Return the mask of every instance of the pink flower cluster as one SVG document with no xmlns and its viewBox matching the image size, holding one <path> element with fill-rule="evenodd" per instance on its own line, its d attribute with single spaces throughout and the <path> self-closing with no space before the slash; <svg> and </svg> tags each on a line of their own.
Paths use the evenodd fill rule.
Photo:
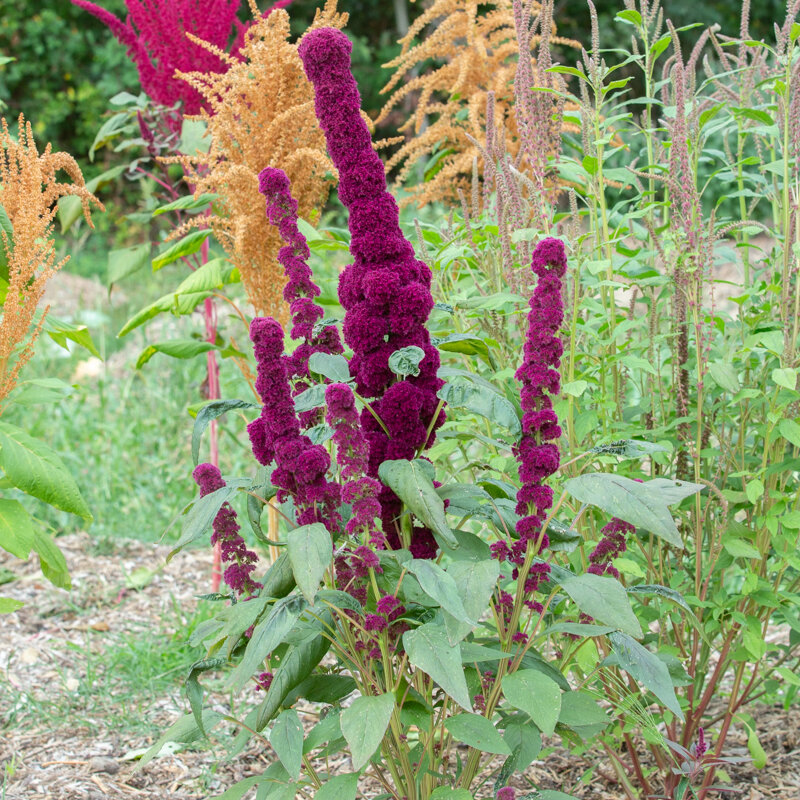
<svg viewBox="0 0 800 800">
<path fill-rule="evenodd" d="M 189 40 L 185 34 L 190 33 L 224 51 L 236 55 L 241 47 L 246 26 L 236 18 L 241 0 L 126 0 L 128 15 L 124 22 L 110 12 L 89 0 L 70 0 L 76 5 L 87 11 L 106 25 L 119 42 L 127 47 L 129 56 L 137 67 L 144 92 L 154 101 L 165 106 L 182 103 L 182 114 L 197 114 L 203 105 L 200 95 L 184 81 L 175 77 L 175 71 L 225 72 L 228 67 L 220 57 Z M 290 4 L 291 0 L 280 0 L 267 13 Z M 232 35 L 236 39 L 229 48 Z"/>
<path fill-rule="evenodd" d="M 607 574 L 619 579 L 619 571 L 610 563 L 627 550 L 625 535 L 635 532 L 635 526 L 615 517 L 601 529 L 603 537 L 589 556 L 590 565 L 587 571 L 597 575 Z"/>
<path fill-rule="evenodd" d="M 439 353 L 431 344 L 425 324 L 434 303 L 430 292 L 431 272 L 425 264 L 415 258 L 413 248 L 400 231 L 398 205 L 387 190 L 383 163 L 374 150 L 369 131 L 360 114 L 360 96 L 350 70 L 351 43 L 340 30 L 321 28 L 306 34 L 298 49 L 307 75 L 315 89 L 315 111 L 327 141 L 329 154 L 340 175 L 338 195 L 349 211 L 350 251 L 355 261 L 344 270 L 339 280 L 339 298 L 345 313 L 343 328 L 345 341 L 352 349 L 351 371 L 360 395 L 374 399 L 373 408 L 386 427 L 385 431 L 366 409 L 361 420 L 370 451 L 369 474 L 376 477 L 379 465 L 385 460 L 414 458 L 418 451 L 431 444 L 436 428 L 445 420 L 442 412 L 431 427 L 438 403 L 437 394 L 443 383 L 437 376 Z M 397 349 L 416 345 L 424 351 L 419 375 L 397 381 L 388 365 L 389 357 Z M 384 530 L 392 547 L 400 546 L 395 521 L 401 503 L 390 490 L 383 488 L 380 497 Z M 429 530 L 415 528 L 412 550 L 417 557 L 431 557 L 437 548 Z"/>
<path fill-rule="evenodd" d="M 212 544 L 220 543 L 222 561 L 228 563 L 223 576 L 225 582 L 237 595 L 252 596 L 262 585 L 252 579 L 251 574 L 259 559 L 254 552 L 248 550 L 244 541 L 239 532 L 236 513 L 229 503 L 224 503 L 212 523 Z M 199 488 L 201 498 L 224 487 L 225 483 L 218 468 L 211 463 L 202 463 L 193 471 L 193 477 Z"/>
<path fill-rule="evenodd" d="M 510 561 L 518 567 L 524 562 L 529 540 L 538 541 L 538 553 L 549 545 L 549 539 L 542 529 L 548 509 L 553 505 L 553 490 L 543 482 L 559 469 L 560 453 L 556 441 L 562 435 L 551 398 L 560 392 L 559 368 L 563 347 L 559 334 L 564 315 L 562 281 L 567 265 L 564 243 L 552 237 L 539 242 L 533 254 L 531 268 L 539 279 L 529 304 L 528 329 L 524 350 L 523 362 L 515 376 L 521 385 L 522 435 L 516 453 L 520 468 L 521 486 L 517 495 L 516 513 L 521 517 L 516 526 L 517 539 L 513 543 L 499 542 L 492 545 L 492 552 L 497 559 Z M 548 570 L 546 564 L 534 564 L 526 581 L 526 593 L 532 593 Z"/>
<path fill-rule="evenodd" d="M 285 245 L 278 253 L 278 261 L 283 267 L 287 282 L 283 292 L 284 299 L 289 303 L 292 317 L 291 339 L 304 340 L 286 360 L 290 380 L 309 378 L 308 359 L 315 352 L 341 354 L 343 349 L 336 325 L 325 325 L 315 334 L 315 326 L 322 320 L 324 313 L 322 308 L 314 299 L 320 295 L 320 290 L 313 280 L 311 270 L 307 263 L 310 253 L 306 240 L 298 229 L 297 202 L 291 194 L 289 178 L 283 170 L 267 166 L 259 175 L 259 191 L 267 200 L 266 210 L 268 222 L 277 227 Z"/>
<path fill-rule="evenodd" d="M 337 510 L 339 503 L 339 490 L 337 485 L 328 481 L 326 475 L 330 465 L 330 458 L 324 446 L 314 445 L 308 437 L 301 434 L 300 423 L 295 412 L 283 354 L 284 334 L 280 324 L 272 318 L 256 318 L 251 322 L 250 333 L 257 365 L 256 388 L 263 402 L 262 414 L 247 426 L 254 455 L 262 465 L 268 465 L 275 459 L 276 466 L 271 475 L 272 484 L 278 488 L 277 500 L 282 503 L 290 496 L 294 499 L 298 524 L 302 525 L 322 521 L 331 532 L 337 531 L 340 519 Z"/>
</svg>

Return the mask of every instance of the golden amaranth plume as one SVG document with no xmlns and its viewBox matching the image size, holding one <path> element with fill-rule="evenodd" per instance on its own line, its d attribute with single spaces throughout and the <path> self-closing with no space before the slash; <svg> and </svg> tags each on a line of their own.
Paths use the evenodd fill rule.
<svg viewBox="0 0 800 800">
<path fill-rule="evenodd" d="M 94 203 L 102 211 L 104 206 L 86 189 L 82 174 L 75 160 L 65 152 L 52 152 L 49 143 L 41 155 L 37 149 L 31 126 L 21 115 L 18 121 L 18 139 L 12 137 L 5 119 L 0 119 L 0 203 L 11 226 L 11 235 L 4 229 L 0 230 L 0 242 L 8 272 L 0 324 L 0 401 L 4 400 L 14 387 L 21 369 L 32 355 L 35 341 L 41 330 L 46 308 L 37 323 L 33 320 L 47 283 L 69 258 L 56 261 L 52 232 L 58 198 L 72 194 L 80 198 L 86 220 L 91 227 L 90 204 Z M 73 183 L 58 182 L 55 175 L 60 170 L 65 172 Z"/>
<path fill-rule="evenodd" d="M 474 160 L 484 163 L 481 152 L 472 140 L 483 141 L 485 137 L 487 100 L 493 96 L 493 128 L 504 133 L 506 152 L 514 159 L 520 148 L 514 105 L 514 81 L 517 68 L 518 43 L 515 31 L 513 0 L 491 0 L 481 4 L 467 0 L 435 0 L 414 22 L 401 41 L 401 54 L 384 66 L 396 71 L 382 91 L 391 95 L 375 124 L 380 123 L 409 96 L 419 95 L 414 113 L 399 129 L 406 134 L 406 141 L 387 163 L 387 170 L 402 164 L 396 183 L 400 187 L 419 160 L 435 152 L 443 153 L 438 172 L 428 181 L 419 183 L 408 189 L 412 196 L 405 201 L 421 205 L 431 201 L 458 202 L 459 190 L 469 195 Z M 538 15 L 542 6 L 534 0 L 527 0 L 524 11 Z M 549 35 L 549 43 L 579 46 L 576 42 Z M 416 75 L 430 58 L 440 65 Z M 416 39 L 427 25 L 436 25 L 421 42 Z M 542 36 L 531 36 L 531 50 L 538 45 Z M 532 60 L 534 75 L 538 72 L 536 60 Z M 479 12 L 478 5 L 489 9 Z"/>
<path fill-rule="evenodd" d="M 189 227 L 208 223 L 240 272 L 249 299 L 256 311 L 286 321 L 288 310 L 281 296 L 285 280 L 276 255 L 283 243 L 277 229 L 266 223 L 263 198 L 258 191 L 258 173 L 268 166 L 280 166 L 289 176 L 301 217 L 306 218 L 324 203 L 336 173 L 326 154 L 325 139 L 314 114 L 313 93 L 297 53 L 297 45 L 289 42 L 289 16 L 280 8 L 257 20 L 248 30 L 240 54 L 243 60 L 228 59 L 229 67 L 226 73 L 177 73 L 203 96 L 211 111 L 196 118 L 206 121 L 211 145 L 207 155 L 178 157 L 197 196 L 207 191 L 221 196 L 217 215 L 192 219 Z M 344 27 L 348 15 L 336 12 L 336 0 L 327 0 L 323 10 L 318 10 L 311 27 Z M 185 232 L 186 227 L 173 233 L 173 237 Z"/>
</svg>

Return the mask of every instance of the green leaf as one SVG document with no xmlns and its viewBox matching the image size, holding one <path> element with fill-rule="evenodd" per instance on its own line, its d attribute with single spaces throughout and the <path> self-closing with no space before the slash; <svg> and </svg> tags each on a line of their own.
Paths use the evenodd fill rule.
<svg viewBox="0 0 800 800">
<path fill-rule="evenodd" d="M 797 371 L 792 369 L 776 369 L 772 370 L 772 380 L 780 386 L 793 390 L 797 385 Z"/>
<path fill-rule="evenodd" d="M 0 547 L 20 559 L 27 559 L 33 546 L 35 534 L 35 529 L 32 518 L 22 504 L 18 500 L 0 498 Z"/>
<path fill-rule="evenodd" d="M 578 380 L 562 384 L 561 388 L 563 393 L 576 397 L 580 397 L 589 386 L 588 382 L 584 380 Z"/>
<path fill-rule="evenodd" d="M 297 585 L 309 602 L 313 602 L 323 576 L 333 557 L 333 551 L 331 537 L 324 524 L 320 523 L 313 523 L 291 530 L 287 535 L 287 551 Z"/>
<path fill-rule="evenodd" d="M 191 743 L 205 736 L 197 724 L 193 714 L 188 714 L 180 718 L 164 732 L 160 738 L 147 750 L 140 760 L 135 770 L 137 772 L 161 752 L 163 746 L 169 742 L 177 742 L 185 744 Z M 222 718 L 222 714 L 206 708 L 202 713 L 203 727 L 205 731 L 211 730 Z"/>
<path fill-rule="evenodd" d="M 640 13 L 634 9 L 625 9 L 618 12 L 616 16 L 618 19 L 638 27 L 642 26 L 642 18 Z"/>
<path fill-rule="evenodd" d="M 631 608 L 630 602 L 623 586 L 615 579 L 590 573 L 586 573 L 582 575 L 568 578 L 559 582 L 562 587 L 583 612 L 591 616 L 597 621 L 614 627 L 638 639 L 642 634 L 641 627 Z"/>
<path fill-rule="evenodd" d="M 751 504 L 755 504 L 760 497 L 763 496 L 765 488 L 763 482 L 758 478 L 751 480 L 746 484 L 745 491 L 747 498 Z"/>
<path fill-rule="evenodd" d="M 408 376 L 418 376 L 420 373 L 420 364 L 425 356 L 425 352 L 420 347 L 414 346 L 410 346 L 396 350 L 389 356 L 388 365 L 390 370 L 401 378 Z"/>
<path fill-rule="evenodd" d="M 778 429 L 784 439 L 788 440 L 794 447 L 800 447 L 800 424 L 791 419 L 784 419 L 778 424 Z"/>
<path fill-rule="evenodd" d="M 234 691 L 240 690 L 253 674 L 261 670 L 264 660 L 277 646 L 281 644 L 292 629 L 306 606 L 305 599 L 297 595 L 291 595 L 275 603 L 268 616 L 256 625 L 241 660 L 227 682 L 227 686 Z M 290 689 L 297 685 L 298 681 Z"/>
<path fill-rule="evenodd" d="M 78 515 L 88 522 L 92 522 L 92 516 L 71 473 L 57 454 L 42 442 L 30 436 L 22 430 L 11 424 L 0 421 L 0 465 L 9 481 L 16 487 L 56 508 Z"/>
<path fill-rule="evenodd" d="M 461 662 L 461 651 L 458 645 L 454 647 L 450 645 L 443 627 L 432 623 L 426 623 L 414 630 L 407 631 L 403 636 L 403 643 L 411 665 L 427 673 L 452 698 L 465 710 L 471 711 L 471 702 Z"/>
<path fill-rule="evenodd" d="M 70 589 L 71 585 L 68 568 L 63 554 L 56 544 L 51 536 L 38 528 L 34 528 L 34 539 L 32 545 L 33 550 L 39 555 L 42 572 L 49 581 L 59 588 Z"/>
<path fill-rule="evenodd" d="M 203 406 L 197 414 L 193 428 L 191 446 L 193 463 L 197 466 L 199 459 L 199 450 L 202 437 L 204 431 L 211 421 L 220 417 L 229 411 L 239 409 L 254 409 L 259 407 L 255 404 L 241 400 L 233 399 L 226 400 L 215 400 Z"/>
<path fill-rule="evenodd" d="M 206 671 L 219 669 L 224 666 L 226 660 L 222 658 L 211 658 L 207 659 L 203 659 L 193 664 L 185 683 L 185 691 L 198 726 L 204 736 L 207 736 L 204 726 L 203 719 L 203 689 L 198 679 L 198 675 Z"/>
<path fill-rule="evenodd" d="M 658 479 L 641 483 L 619 476 L 606 473 L 589 473 L 567 480 L 564 487 L 571 495 L 581 502 L 595 505 L 610 514 L 648 531 L 677 547 L 682 547 L 682 542 L 676 525 L 667 507 L 678 499 L 702 491 L 704 485 Z"/>
<path fill-rule="evenodd" d="M 10 598 L 0 597 L 0 614 L 8 614 L 13 612 L 24 606 L 24 603 L 18 600 Z"/>
<path fill-rule="evenodd" d="M 321 384 L 317 384 L 305 390 L 293 398 L 295 411 L 298 413 L 307 412 L 325 405 L 325 385 Z"/>
<path fill-rule="evenodd" d="M 8 264 L 8 255 L 13 252 L 14 242 L 14 237 L 13 226 L 7 213 L 2 204 L 0 204 L 0 278 L 7 282 L 9 277 Z M 5 243 L 2 234 L 4 233 L 6 237 Z"/>
<path fill-rule="evenodd" d="M 111 286 L 126 277 L 137 272 L 150 263 L 150 255 L 151 249 L 150 242 L 129 247 L 110 251 L 108 255 L 107 270 L 107 284 Z"/>
<path fill-rule="evenodd" d="M 181 359 L 189 359 L 210 351 L 218 349 L 217 345 L 209 342 L 193 339 L 178 339 L 150 345 L 140 354 L 135 366 L 139 370 L 157 353 L 162 353 L 171 357 Z"/>
<path fill-rule="evenodd" d="M 476 663 L 498 661 L 514 657 L 512 653 L 506 653 L 500 650 L 493 649 L 471 642 L 462 641 L 460 644 L 461 654 L 461 659 L 463 663 Z"/>
<path fill-rule="evenodd" d="M 740 538 L 728 538 L 726 537 L 723 542 L 723 547 L 731 556 L 749 559 L 761 559 L 761 554 L 759 550 L 751 544 Z"/>
<path fill-rule="evenodd" d="M 218 199 L 219 195 L 212 193 L 203 193 L 199 196 L 189 195 L 185 196 L 157 208 L 153 211 L 153 216 L 157 216 L 175 210 L 192 210 L 203 209 L 210 205 L 214 200 Z"/>
<path fill-rule="evenodd" d="M 708 371 L 715 383 L 722 388 L 732 393 L 738 392 L 741 388 L 737 373 L 734 367 L 728 362 L 716 362 L 709 365 Z"/>
<path fill-rule="evenodd" d="M 83 208 L 80 196 L 67 195 L 59 198 L 57 203 L 60 232 L 64 234 L 79 220 L 83 218 Z M 99 188 L 112 182 L 128 168 L 128 164 L 122 164 L 111 168 L 86 182 L 86 188 L 89 192 L 96 193 Z"/>
<path fill-rule="evenodd" d="M 280 714 L 274 724 L 269 736 L 269 741 L 276 753 L 281 763 L 289 775 L 295 780 L 299 778 L 302 766 L 303 746 L 303 728 L 296 710 L 288 709 Z"/>
<path fill-rule="evenodd" d="M 178 541 L 167 557 L 167 563 L 185 546 L 208 532 L 216 515 L 224 503 L 230 499 L 237 489 L 249 485 L 249 479 L 229 479 L 226 485 L 217 490 L 197 499 L 185 514 L 183 519 L 181 533 Z"/>
<path fill-rule="evenodd" d="M 359 770 L 364 766 L 379 747 L 390 721 L 395 705 L 394 694 L 390 692 L 379 696 L 361 696 L 355 699 L 351 705 L 342 711 L 340 718 L 342 733 L 348 744 L 351 754 L 353 769 Z"/>
<path fill-rule="evenodd" d="M 471 628 L 477 625 L 477 618 L 471 618 L 467 613 L 462 602 L 457 584 L 453 577 L 442 569 L 439 565 L 427 559 L 413 559 L 404 563 L 404 567 L 417 578 L 423 591 L 453 617 L 460 622 L 466 623 Z M 455 644 L 459 640 L 453 641 L 451 638 L 451 644 Z M 485 610 L 485 605 L 481 610 Z"/>
<path fill-rule="evenodd" d="M 74 342 L 99 359 L 100 354 L 93 342 L 87 325 L 75 325 L 56 318 L 51 314 L 44 316 L 43 329 L 53 341 L 66 350 L 69 350 L 67 340 Z"/>
<path fill-rule="evenodd" d="M 446 719 L 445 727 L 455 739 L 482 752 L 501 755 L 511 755 L 511 749 L 495 728 L 491 721 L 480 715 L 472 713 L 462 713 Z"/>
<path fill-rule="evenodd" d="M 627 588 L 628 594 L 637 595 L 654 595 L 662 597 L 672 602 L 686 610 L 687 612 L 692 613 L 691 608 L 687 602 L 681 594 L 675 590 L 661 585 L 653 584 L 641 584 L 636 586 Z"/>
<path fill-rule="evenodd" d="M 434 486 L 432 477 L 428 474 L 429 464 L 425 466 L 418 460 L 413 461 L 403 460 L 390 460 L 382 463 L 379 468 L 379 476 L 382 482 L 398 495 L 411 512 L 415 516 L 428 527 L 445 543 L 453 549 L 458 549 L 458 543 L 448 525 L 446 519 L 443 500 L 439 497 Z"/>
<path fill-rule="evenodd" d="M 541 672 L 526 668 L 505 676 L 502 681 L 502 690 L 507 701 L 514 707 L 527 713 L 538 728 L 546 735 L 552 735 L 561 710 L 561 690 L 557 684 Z"/>
<path fill-rule="evenodd" d="M 207 123 L 202 120 L 184 119 L 182 123 L 179 147 L 181 153 L 192 156 L 198 153 L 208 153 L 211 143 L 207 128 Z"/>
<path fill-rule="evenodd" d="M 358 787 L 358 774 L 341 774 L 330 777 L 314 795 L 314 800 L 355 800 Z"/>
<path fill-rule="evenodd" d="M 562 704 L 558 722 L 563 724 L 575 731 L 585 740 L 591 739 L 605 728 L 611 721 L 609 717 L 590 695 L 581 691 L 567 691 L 562 696 Z"/>
<path fill-rule="evenodd" d="M 176 242 L 173 243 L 159 254 L 152 262 L 153 271 L 156 271 L 182 258 L 193 254 L 199 251 L 206 240 L 211 234 L 211 229 L 193 230 Z"/>
<path fill-rule="evenodd" d="M 632 638 L 622 633 L 615 632 L 608 635 L 614 653 L 616 664 L 649 690 L 683 722 L 684 716 L 674 690 L 673 684 L 666 664 L 660 659 Z M 612 657 L 602 662 L 608 664 Z"/>
<path fill-rule="evenodd" d="M 439 350 L 449 352 L 455 352 L 467 355 L 477 355 L 488 359 L 489 349 L 485 341 L 479 337 L 472 334 L 453 333 L 443 337 L 432 337 L 431 341 Z"/>
<path fill-rule="evenodd" d="M 638 440 L 626 439 L 628 440 L 618 440 L 605 444 L 598 445 L 590 449 L 589 452 L 605 455 L 613 455 L 622 458 L 639 458 L 647 456 L 655 452 L 668 452 L 667 448 L 659 444 Z"/>
<path fill-rule="evenodd" d="M 346 383 L 352 380 L 349 370 L 349 365 L 347 360 L 344 356 L 318 352 L 310 355 L 308 362 L 309 370 L 326 378 L 335 383 Z"/>
<path fill-rule="evenodd" d="M 445 608 L 444 619 L 449 641 L 453 644 L 459 641 L 471 631 L 474 626 L 470 620 L 478 620 L 487 609 L 499 576 L 500 566 L 498 561 L 494 559 L 477 561 L 457 561 L 448 565 L 446 573 L 454 581 L 466 614 L 466 620 L 459 621 L 456 615 L 449 614 Z"/>
<path fill-rule="evenodd" d="M 520 437 L 522 428 L 514 406 L 504 397 L 492 389 L 476 384 L 463 384 L 447 383 L 438 391 L 437 396 L 447 402 L 450 406 L 463 408 L 470 412 L 484 417 L 510 430 L 516 439 Z"/>
<path fill-rule="evenodd" d="M 13 402 L 20 405 L 27 406 L 57 402 L 71 395 L 75 391 L 72 386 L 56 378 L 41 378 L 24 381 L 20 383 L 12 396 Z"/>
</svg>

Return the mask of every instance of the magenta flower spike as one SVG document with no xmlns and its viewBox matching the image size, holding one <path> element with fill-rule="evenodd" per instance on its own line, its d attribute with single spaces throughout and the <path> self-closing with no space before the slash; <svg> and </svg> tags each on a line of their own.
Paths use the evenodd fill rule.
<svg viewBox="0 0 800 800">
<path fill-rule="evenodd" d="M 337 510 L 340 501 L 338 486 L 328 481 L 326 475 L 330 465 L 330 458 L 324 446 L 313 444 L 309 438 L 301 433 L 300 422 L 295 411 L 283 353 L 284 334 L 281 325 L 274 319 L 257 317 L 251 322 L 250 333 L 257 365 L 256 387 L 263 404 L 262 414 L 247 426 L 255 458 L 263 465 L 268 465 L 274 460 L 277 465 L 271 475 L 272 484 L 278 489 L 277 498 L 280 503 L 292 496 L 297 512 L 297 522 L 301 525 L 322 521 L 332 533 L 337 530 L 340 519 Z"/>
<path fill-rule="evenodd" d="M 222 505 L 213 522 L 211 544 L 220 543 L 221 561 L 228 563 L 222 579 L 238 595 L 248 597 L 253 595 L 262 585 L 252 579 L 251 575 L 258 561 L 258 556 L 247 548 L 244 540 L 239 533 L 240 529 L 234 509 L 227 502 Z M 193 477 L 199 488 L 201 498 L 226 485 L 218 468 L 211 463 L 202 463 L 193 471 Z"/>
<path fill-rule="evenodd" d="M 349 212 L 352 264 L 345 268 L 339 280 L 339 298 L 345 313 L 343 328 L 345 343 L 352 348 L 351 372 L 358 393 L 368 399 L 389 433 L 385 431 L 366 410 L 361 414 L 361 423 L 370 448 L 369 475 L 377 476 L 379 465 L 389 459 L 412 459 L 418 451 L 432 443 L 436 429 L 444 420 L 443 411 L 427 434 L 438 405 L 437 392 L 444 383 L 436 377 L 440 362 L 438 352 L 431 344 L 425 324 L 433 306 L 430 269 L 415 257 L 413 248 L 400 231 L 398 205 L 387 190 L 383 163 L 372 147 L 371 135 L 360 113 L 360 96 L 350 69 L 351 44 L 344 33 L 327 27 L 308 32 L 298 48 L 307 75 L 315 89 L 315 111 L 327 141 L 329 155 L 340 174 L 339 197 Z M 389 357 L 396 349 L 417 346 L 424 352 L 419 374 L 399 381 L 388 366 Z M 380 497 L 384 530 L 392 547 L 400 546 L 395 521 L 401 501 L 384 486 Z M 432 557 L 437 549 L 429 530 L 415 528 L 411 549 L 417 557 Z"/>
<path fill-rule="evenodd" d="M 562 434 L 551 398 L 560 392 L 559 368 L 563 347 L 559 334 L 564 315 L 562 281 L 567 265 L 564 245 L 559 239 L 548 238 L 539 242 L 533 254 L 531 268 L 539 279 L 529 303 L 528 326 L 522 364 L 514 375 L 521 385 L 522 437 L 516 449 L 516 456 L 519 463 L 521 486 L 518 492 L 516 511 L 521 518 L 516 525 L 517 538 L 513 543 L 499 542 L 492 545 L 492 551 L 496 558 L 510 561 L 518 567 L 523 563 L 529 540 L 539 540 L 539 552 L 549 545 L 548 537 L 542 530 L 547 511 L 553 505 L 553 490 L 543 482 L 559 468 L 560 454 L 556 441 Z M 545 564 L 534 564 L 526 583 L 526 593 L 532 593 L 548 570 Z"/>
<path fill-rule="evenodd" d="M 241 46 L 248 25 L 236 19 L 241 0 L 126 0 L 128 15 L 124 22 L 110 12 L 90 0 L 71 0 L 73 4 L 87 11 L 106 25 L 118 41 L 125 46 L 139 73 L 142 89 L 155 102 L 167 106 L 182 103 L 181 114 L 197 114 L 204 105 L 200 95 L 184 81 L 175 77 L 175 71 L 225 72 L 228 68 L 223 58 L 189 40 L 186 34 L 191 34 L 235 57 Z M 266 14 L 277 8 L 286 7 L 292 0 L 279 0 Z"/>
<path fill-rule="evenodd" d="M 315 326 L 323 319 L 324 311 L 314 299 L 320 295 L 320 288 L 314 283 L 311 270 L 307 263 L 310 253 L 306 240 L 298 228 L 297 202 L 292 196 L 289 178 L 283 170 L 267 166 L 259 175 L 259 192 L 266 197 L 266 213 L 268 221 L 277 228 L 285 244 L 278 253 L 278 261 L 283 267 L 287 282 L 283 292 L 284 300 L 289 303 L 292 319 L 291 338 L 304 341 L 287 359 L 289 379 L 309 379 L 308 358 L 315 352 L 341 354 L 343 350 L 338 330 L 334 325 L 326 325 L 315 334 Z"/>
</svg>

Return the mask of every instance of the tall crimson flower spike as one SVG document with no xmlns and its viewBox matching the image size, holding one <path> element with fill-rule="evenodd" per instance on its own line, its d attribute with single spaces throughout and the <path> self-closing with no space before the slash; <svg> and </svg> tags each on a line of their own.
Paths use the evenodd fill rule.
<svg viewBox="0 0 800 800">
<path fill-rule="evenodd" d="M 338 330 L 334 325 L 326 325 L 316 334 L 315 327 L 323 319 L 324 311 L 314 300 L 320 295 L 320 288 L 314 283 L 311 270 L 307 263 L 310 253 L 306 240 L 299 230 L 297 223 L 297 201 L 292 197 L 289 179 L 285 172 L 276 168 L 268 167 L 259 174 L 259 192 L 266 197 L 266 212 L 268 221 L 277 228 L 286 245 L 278 252 L 278 261 L 283 267 L 287 282 L 283 292 L 284 299 L 289 303 L 292 317 L 291 338 L 304 341 L 287 359 L 288 374 L 291 381 L 297 378 L 304 380 L 309 378 L 308 359 L 315 352 L 341 354 L 343 350 Z"/>
<path fill-rule="evenodd" d="M 87 11 L 106 25 L 119 42 L 127 47 L 129 56 L 137 68 L 143 90 L 152 100 L 169 107 L 180 101 L 183 114 L 197 114 L 203 105 L 200 95 L 185 82 L 174 77 L 175 71 L 225 72 L 228 68 L 223 59 L 187 39 L 187 32 L 236 57 L 243 41 L 244 33 L 248 26 L 236 19 L 241 0 L 126 0 L 128 15 L 124 22 L 110 12 L 89 0 L 70 0 L 73 4 Z M 266 14 L 277 8 L 286 7 L 292 0 L 279 0 Z M 179 116 L 172 122 L 179 131 L 181 120 Z M 233 34 L 236 40 L 228 49 Z"/>
<path fill-rule="evenodd" d="M 351 369 L 358 393 L 367 398 L 376 398 L 372 406 L 389 431 L 388 436 L 365 408 L 360 419 L 370 448 L 369 474 L 374 477 L 384 460 L 413 458 L 418 449 L 431 445 L 437 428 L 445 419 L 441 412 L 429 438 L 426 433 L 438 405 L 437 392 L 444 383 L 436 377 L 439 364 L 438 350 L 432 346 L 425 323 L 434 305 L 430 290 L 431 274 L 427 266 L 415 258 L 413 248 L 400 231 L 398 205 L 387 191 L 383 163 L 373 148 L 369 131 L 360 114 L 360 96 L 350 70 L 351 44 L 343 32 L 325 27 L 311 31 L 303 39 L 298 50 L 308 77 L 314 87 L 316 114 L 327 141 L 330 156 L 339 173 L 338 196 L 349 211 L 350 249 L 354 262 L 343 270 L 339 283 L 339 298 L 345 313 L 343 328 L 345 341 L 353 350 Z M 418 345 L 424 352 L 419 375 L 398 382 L 388 366 L 389 356 L 399 348 Z M 402 505 L 397 497 L 384 486 L 380 496 L 383 526 L 391 547 L 398 547 L 400 542 L 394 521 Z M 437 548 L 430 530 L 415 527 L 410 548 L 416 557 L 433 557 Z"/>
<path fill-rule="evenodd" d="M 331 533 L 337 530 L 340 520 L 337 510 L 340 501 L 338 486 L 327 481 L 326 474 L 330 466 L 330 457 L 323 445 L 314 445 L 308 437 L 301 434 L 299 421 L 295 412 L 283 352 L 284 333 L 281 325 L 274 319 L 257 317 L 251 322 L 250 333 L 257 365 L 256 387 L 263 404 L 262 414 L 247 426 L 254 456 L 263 465 L 268 465 L 274 460 L 277 466 L 271 475 L 272 484 L 278 488 L 277 498 L 280 503 L 292 496 L 297 512 L 297 522 L 301 525 L 322 521 Z"/>
<path fill-rule="evenodd" d="M 541 537 L 539 551 L 549 546 L 548 536 L 542 530 L 547 511 L 553 505 L 553 489 L 542 483 L 559 468 L 560 455 L 556 440 L 562 435 L 551 398 L 560 392 L 559 369 L 563 346 L 558 334 L 564 317 L 562 281 L 567 265 L 564 243 L 551 237 L 540 241 L 533 254 L 531 268 L 539 280 L 529 303 L 528 328 L 522 364 L 514 375 L 521 385 L 522 437 L 515 453 L 520 466 L 521 487 L 518 492 L 516 511 L 521 518 L 516 525 L 517 539 L 513 543 L 497 542 L 492 545 L 493 555 L 501 560 L 509 560 L 518 567 L 524 562 L 529 540 Z M 526 581 L 525 592 L 532 595 L 549 569 L 546 564 L 534 565 Z M 540 605 L 528 599 L 529 606 L 536 608 Z"/>
<path fill-rule="evenodd" d="M 228 562 L 223 577 L 225 582 L 237 595 L 252 596 L 262 585 L 252 579 L 251 575 L 258 561 L 257 555 L 247 549 L 245 542 L 239 533 L 239 527 L 235 510 L 226 502 L 221 507 L 212 524 L 212 544 L 220 543 L 222 561 Z M 214 464 L 204 463 L 196 467 L 193 473 L 193 477 L 199 488 L 201 497 L 226 486 L 219 469 Z"/>
</svg>

